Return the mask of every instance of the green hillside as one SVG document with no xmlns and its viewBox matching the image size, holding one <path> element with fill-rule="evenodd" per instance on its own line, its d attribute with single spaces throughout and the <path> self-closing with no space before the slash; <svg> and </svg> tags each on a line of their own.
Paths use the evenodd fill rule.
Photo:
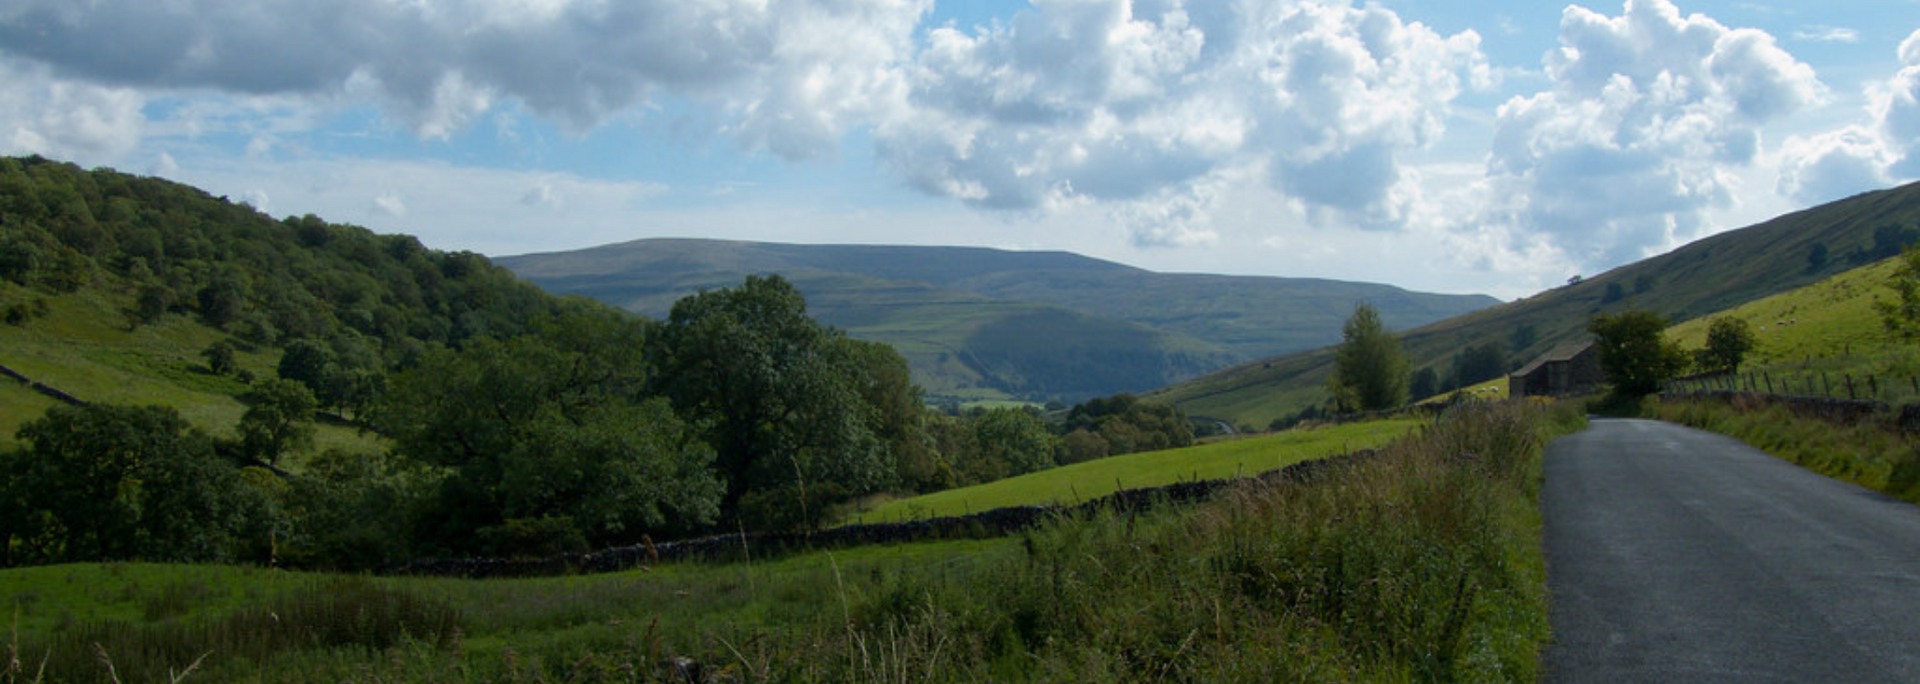
<svg viewBox="0 0 1920 684">
<path fill-rule="evenodd" d="M 117 296 L 106 288 L 93 288 L 65 295 L 35 295 L 9 283 L 0 283 L 0 300 L 40 299 L 50 308 L 44 318 L 26 326 L 0 326 L 0 363 L 30 378 L 87 401 L 121 404 L 159 404 L 175 408 L 189 421 L 216 435 L 230 438 L 246 406 L 241 399 L 249 388 L 234 377 L 211 374 L 200 351 L 228 335 L 180 315 L 129 331 L 123 312 L 132 305 L 131 297 Z M 0 449 L 13 445 L 18 428 L 56 404 L 55 400 L 13 380 L 0 380 Z M 316 426 L 315 449 L 370 447 L 376 438 L 351 427 L 323 423 Z M 236 353 L 237 365 L 258 377 L 273 377 L 279 350 Z"/>
<path fill-rule="evenodd" d="M 1725 316 L 1746 321 L 1757 343 L 1742 365 L 1741 372 L 1754 375 L 1756 384 L 1773 380 L 1781 393 L 1807 393 L 1810 384 L 1823 394 L 1830 386 L 1834 395 L 1846 397 L 1846 379 L 1856 378 L 1854 396 L 1906 403 L 1920 398 L 1911 381 L 1920 374 L 1920 357 L 1912 343 L 1899 339 L 1885 329 L 1875 303 L 1894 298 L 1888 283 L 1900 266 L 1900 259 L 1889 259 L 1789 291 L 1767 297 L 1709 316 L 1680 323 L 1669 329 L 1668 336 L 1690 349 L 1703 347 L 1710 319 Z"/>
<path fill-rule="evenodd" d="M 1062 252 L 1014 252 L 988 249 L 885 246 L 820 246 L 671 239 L 638 241 L 570 252 L 504 257 L 498 261 L 551 291 L 591 296 L 641 314 L 661 318 L 676 299 L 699 290 L 723 286 L 752 273 L 780 273 L 802 289 L 815 316 L 860 338 L 889 343 L 907 356 L 917 380 L 932 396 L 968 399 L 1076 399 L 1157 388 L 1246 359 L 1330 343 L 1356 300 L 1373 301 L 1393 325 L 1411 326 L 1493 304 L 1491 297 L 1417 294 L 1389 286 L 1324 280 L 1161 274 Z"/>
<path fill-rule="evenodd" d="M 1505 347 L 1510 365 L 1517 366 L 1558 343 L 1583 337 L 1586 321 L 1594 314 L 1628 308 L 1649 309 L 1678 321 L 1701 317 L 1773 294 L 1795 289 L 1888 256 L 1920 237 L 1920 183 L 1867 193 L 1705 238 L 1666 253 L 1527 298 L 1405 331 L 1399 336 L 1414 366 L 1443 369 L 1452 357 L 1471 346 L 1498 342 Z M 1324 401 L 1323 383 L 1332 366 L 1330 347 L 1242 364 L 1153 393 L 1152 398 L 1176 404 L 1190 414 L 1209 416 L 1257 427 Z"/>
</svg>

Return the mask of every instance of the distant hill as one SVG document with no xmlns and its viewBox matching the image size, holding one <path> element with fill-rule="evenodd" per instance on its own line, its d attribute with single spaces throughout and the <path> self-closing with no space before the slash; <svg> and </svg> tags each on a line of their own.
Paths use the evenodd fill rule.
<svg viewBox="0 0 1920 684">
<path fill-rule="evenodd" d="M 1389 286 L 1324 280 L 1158 273 L 1064 252 L 1017 252 L 982 248 L 779 244 L 686 239 L 650 239 L 568 252 L 501 257 L 494 261 L 555 293 L 588 295 L 644 315 L 664 318 L 675 299 L 700 290 L 736 285 L 748 274 L 779 273 L 801 288 L 815 317 L 859 337 L 893 344 L 911 361 L 917 380 L 935 396 L 958 399 L 1081 399 L 1127 391 L 1147 391 L 1251 358 L 1324 345 L 1338 339 L 1340 327 L 1355 302 L 1366 300 L 1381 309 L 1390 326 L 1409 327 L 1498 303 L 1490 297 L 1416 293 Z"/>
<path fill-rule="evenodd" d="M 1480 310 L 1406 331 L 1400 338 L 1415 367 L 1441 368 L 1466 347 L 1496 342 L 1505 346 L 1510 365 L 1516 366 L 1562 341 L 1583 338 L 1587 320 L 1592 314 L 1632 307 L 1653 310 L 1678 322 L 1705 316 L 1761 298 L 1800 287 L 1896 254 L 1905 245 L 1920 242 L 1920 184 L 1867 193 L 1705 238 L 1669 252 L 1518 301 Z M 1321 348 L 1237 365 L 1154 393 L 1155 398 L 1176 403 L 1188 412 L 1258 427 L 1324 400 L 1323 383 L 1331 367 L 1331 348 Z"/>
</svg>

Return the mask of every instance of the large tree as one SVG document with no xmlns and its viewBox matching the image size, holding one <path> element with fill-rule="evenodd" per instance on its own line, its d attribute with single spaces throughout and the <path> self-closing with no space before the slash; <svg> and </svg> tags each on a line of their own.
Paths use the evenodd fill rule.
<svg viewBox="0 0 1920 684">
<path fill-rule="evenodd" d="M 693 427 L 680 420 L 663 400 L 644 397 L 644 322 L 611 312 L 568 315 L 534 326 L 541 332 L 499 341 L 475 337 L 461 349 L 425 353 L 417 366 L 397 375 L 377 406 L 374 422 L 394 438 L 397 452 L 417 462 L 444 469 L 449 473 L 434 496 L 431 514 L 422 519 L 422 538 L 460 552 L 474 551 L 479 539 L 513 538 L 502 532 L 534 526 L 574 535 L 592 544 L 630 543 L 649 531 L 682 531 L 716 521 L 720 486 L 710 467 L 714 456 Z M 532 552 L 528 549 L 491 548 L 490 553 Z"/>
<path fill-rule="evenodd" d="M 211 439 L 189 425 L 174 409 L 156 406 L 128 407 L 96 404 L 85 406 L 57 406 L 20 429 L 17 436 L 28 446 L 0 457 L 0 499 L 6 502 L 0 526 L 12 562 L 61 562 L 118 560 L 209 561 L 225 559 L 241 510 L 236 471 L 215 456 Z"/>
<path fill-rule="evenodd" d="M 1386 329 L 1377 310 L 1368 303 L 1358 303 L 1343 328 L 1343 344 L 1336 350 L 1334 371 L 1328 382 L 1329 391 L 1333 394 L 1336 407 L 1343 411 L 1360 411 L 1381 410 L 1400 406 L 1406 401 L 1409 365 L 1398 342 Z"/>
<path fill-rule="evenodd" d="M 1615 396 L 1640 397 L 1658 391 L 1662 383 L 1684 368 L 1688 359 L 1683 349 L 1663 335 L 1668 323 L 1664 317 L 1650 311 L 1634 309 L 1610 314 L 1597 315 L 1590 320 L 1588 330 L 1595 335 L 1600 364 L 1613 386 Z"/>
<path fill-rule="evenodd" d="M 757 490 L 808 508 L 802 518 L 818 518 L 821 492 L 832 491 L 836 497 L 871 492 L 889 484 L 896 473 L 882 426 L 899 420 L 899 399 L 876 398 L 875 393 L 901 393 L 912 387 L 899 381 L 897 361 L 877 362 L 873 350 L 808 317 L 803 295 L 780 276 L 749 276 L 741 286 L 703 292 L 678 301 L 650 347 L 660 367 L 655 383 L 681 414 L 707 425 L 706 440 L 715 448 L 730 507 Z M 755 507 L 769 512 L 774 503 L 762 497 Z"/>
</svg>

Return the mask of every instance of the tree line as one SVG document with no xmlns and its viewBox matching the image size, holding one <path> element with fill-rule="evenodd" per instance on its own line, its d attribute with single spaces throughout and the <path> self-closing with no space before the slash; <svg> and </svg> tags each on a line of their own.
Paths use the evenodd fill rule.
<svg viewBox="0 0 1920 684">
<path fill-rule="evenodd" d="M 743 528 L 784 531 L 820 527 L 861 497 L 934 491 L 1114 454 L 1191 444 L 1192 426 L 1177 410 L 1124 396 L 1094 400 L 1053 417 L 1029 408 L 974 409 L 953 416 L 928 409 L 899 353 L 815 322 L 796 288 L 774 275 L 679 300 L 665 320 L 644 319 L 587 299 L 551 297 L 476 254 L 431 251 L 409 236 L 380 235 L 309 216 L 279 220 L 177 184 L 25 157 L 0 162 L 0 278 L 10 284 L 2 309 L 23 308 L 14 325 L 33 325 L 40 298 L 89 287 L 125 302 L 125 323 L 132 328 L 173 316 L 192 317 L 227 334 L 202 352 L 208 370 L 245 382 L 247 409 L 229 436 L 213 436 L 172 409 L 152 406 L 59 406 L 20 429 L 19 448 L 0 454 L 0 532 L 7 564 L 101 560 L 236 561 L 352 569 L 385 567 L 424 555 L 535 555 Z M 372 452 L 312 448 L 312 423 L 320 410 L 384 438 Z M 235 362 L 237 354 L 277 355 L 273 377 L 253 377 Z"/>
</svg>

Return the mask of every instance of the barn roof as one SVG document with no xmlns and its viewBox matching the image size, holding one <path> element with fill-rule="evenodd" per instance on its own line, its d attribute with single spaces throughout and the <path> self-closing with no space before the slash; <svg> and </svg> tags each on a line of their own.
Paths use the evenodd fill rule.
<svg viewBox="0 0 1920 684">
<path fill-rule="evenodd" d="M 1570 361 L 1593 346 L 1593 341 L 1576 341 L 1574 342 L 1564 342 L 1552 348 L 1519 370 L 1514 372 L 1512 376 L 1527 376 L 1549 363 Z"/>
</svg>

